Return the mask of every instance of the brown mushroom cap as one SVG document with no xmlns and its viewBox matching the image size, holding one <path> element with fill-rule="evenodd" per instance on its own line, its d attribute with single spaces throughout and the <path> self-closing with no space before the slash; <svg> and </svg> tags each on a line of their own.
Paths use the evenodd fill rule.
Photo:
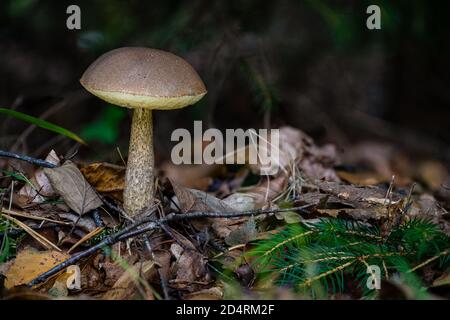
<svg viewBox="0 0 450 320">
<path fill-rule="evenodd" d="M 89 92 L 106 101 L 116 105 L 131 108 L 161 109 L 161 110 L 182 108 L 195 103 L 206 94 L 206 88 L 200 77 L 190 64 L 183 59 L 171 53 L 160 50 L 140 47 L 124 47 L 105 53 L 89 66 L 79 81 Z"/>
</svg>

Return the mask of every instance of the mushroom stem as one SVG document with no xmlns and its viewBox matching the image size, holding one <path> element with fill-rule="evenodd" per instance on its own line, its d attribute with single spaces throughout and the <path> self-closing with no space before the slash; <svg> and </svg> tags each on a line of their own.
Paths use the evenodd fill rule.
<svg viewBox="0 0 450 320">
<path fill-rule="evenodd" d="M 139 108 L 134 110 L 133 114 L 127 166 L 126 173 L 124 195 L 124 208 L 127 214 L 131 216 L 135 216 L 151 206 L 153 201 L 154 184 L 153 177 L 154 164 L 153 143 L 153 135 L 152 110 L 148 109 Z"/>
</svg>

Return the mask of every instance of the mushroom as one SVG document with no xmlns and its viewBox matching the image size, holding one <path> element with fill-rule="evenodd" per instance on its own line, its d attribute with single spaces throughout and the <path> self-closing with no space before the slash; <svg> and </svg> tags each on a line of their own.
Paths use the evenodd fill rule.
<svg viewBox="0 0 450 320">
<path fill-rule="evenodd" d="M 81 85 L 92 94 L 112 104 L 133 109 L 133 113 L 124 191 L 124 209 L 128 215 L 135 216 L 151 206 L 154 202 L 154 184 L 153 173 L 154 167 L 152 110 L 168 110 L 182 108 L 195 103 L 201 99 L 207 92 L 204 83 L 192 66 L 183 59 L 171 53 L 155 49 L 139 47 L 124 47 L 105 53 L 92 63 L 84 73 L 80 80 Z"/>
</svg>

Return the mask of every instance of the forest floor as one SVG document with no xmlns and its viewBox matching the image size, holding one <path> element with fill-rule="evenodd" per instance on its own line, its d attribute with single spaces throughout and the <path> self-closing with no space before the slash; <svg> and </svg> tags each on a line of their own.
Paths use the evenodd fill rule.
<svg viewBox="0 0 450 320">
<path fill-rule="evenodd" d="M 139 217 L 131 218 L 122 210 L 125 166 L 107 163 L 86 163 L 72 159 L 64 159 L 52 150 L 45 160 L 27 159 L 22 155 L 3 154 L 0 158 L 0 245 L 0 296 L 4 299 L 202 299 L 392 299 L 448 299 L 450 295 L 449 255 L 450 251 L 450 177 L 444 163 L 431 159 L 416 160 L 388 145 L 362 142 L 342 156 L 334 145 L 317 146 L 309 136 L 295 128 L 283 126 L 280 130 L 280 171 L 274 176 L 259 176 L 254 165 L 174 165 L 168 162 L 159 165 L 155 205 Z"/>
</svg>

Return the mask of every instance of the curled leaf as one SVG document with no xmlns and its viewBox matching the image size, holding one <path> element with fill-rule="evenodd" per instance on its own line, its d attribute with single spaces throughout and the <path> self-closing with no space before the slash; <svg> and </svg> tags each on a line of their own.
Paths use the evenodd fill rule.
<svg viewBox="0 0 450 320">
<path fill-rule="evenodd" d="M 88 182 L 74 163 L 68 160 L 60 167 L 50 169 L 50 168 L 43 169 L 46 175 L 47 175 L 53 188 L 63 199 L 70 208 L 79 214 L 82 215 L 101 206 L 102 202 L 92 187 Z"/>
</svg>

